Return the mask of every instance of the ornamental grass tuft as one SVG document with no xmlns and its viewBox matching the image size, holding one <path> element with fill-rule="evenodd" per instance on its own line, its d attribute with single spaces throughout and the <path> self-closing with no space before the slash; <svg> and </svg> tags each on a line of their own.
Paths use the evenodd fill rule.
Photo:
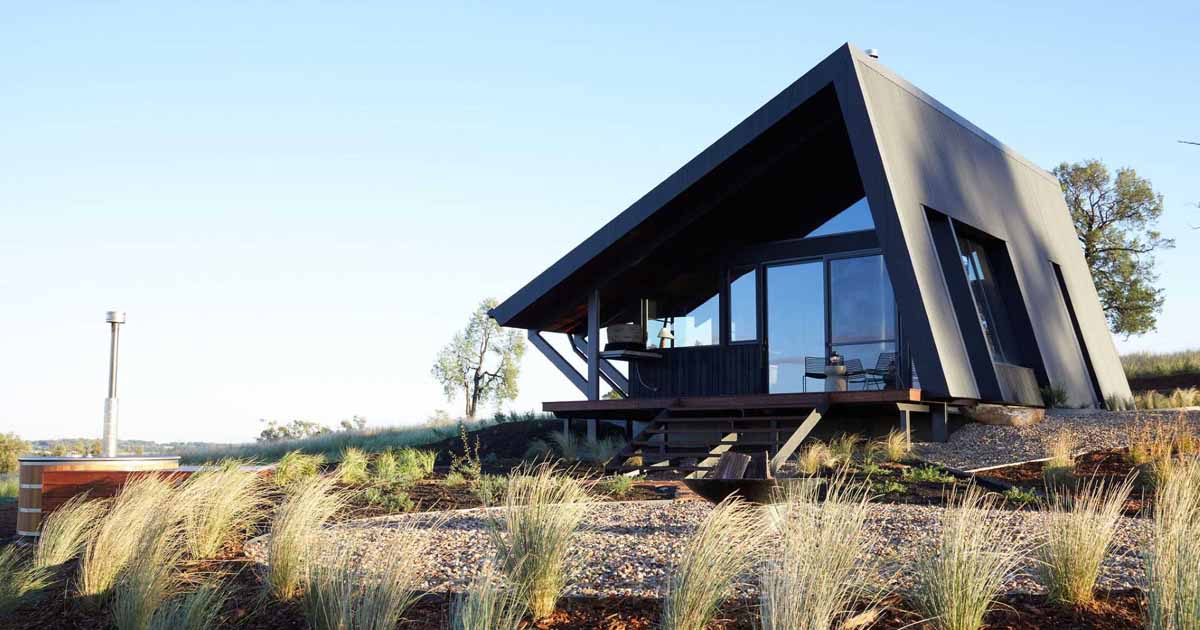
<svg viewBox="0 0 1200 630">
<path fill-rule="evenodd" d="M 917 577 L 913 598 L 930 625 L 937 630 L 977 630 L 982 627 L 984 617 L 1005 582 L 1013 573 L 1023 557 L 1023 551 L 1011 541 L 1009 526 L 1000 520 L 996 495 L 985 495 L 977 486 L 971 486 L 961 495 L 951 494 L 951 506 L 946 509 L 941 536 L 931 554 L 918 562 L 915 571 Z"/>
<path fill-rule="evenodd" d="M 1044 535 L 1043 544 L 1034 551 L 1037 562 L 1036 570 L 1051 599 L 1071 605 L 1084 605 L 1092 602 L 1102 563 L 1110 549 L 1125 503 L 1132 489 L 1133 478 L 1129 477 L 1122 483 L 1111 485 L 1093 479 L 1083 483 L 1073 492 L 1051 492 L 1050 499 L 1043 511 Z"/>
<path fill-rule="evenodd" d="M 793 485 L 780 497 L 781 502 L 770 507 L 779 541 L 768 546 L 767 556 L 760 570 L 761 630 L 827 630 L 848 615 L 853 603 L 869 598 L 867 577 L 873 570 L 876 562 L 870 554 L 866 525 L 869 509 L 869 487 L 839 472 L 824 488 L 818 483 Z"/>
<path fill-rule="evenodd" d="M 571 542 L 584 516 L 589 495 L 577 480 L 560 475 L 553 464 L 542 464 L 518 469 L 510 475 L 504 500 L 503 518 L 490 514 L 490 535 L 497 549 L 497 564 L 512 585 L 524 594 L 531 613 L 535 619 L 545 618 L 553 612 L 556 601 L 567 584 L 567 562 Z"/>
<path fill-rule="evenodd" d="M 705 630 L 714 620 L 721 605 L 733 592 L 739 576 L 755 565 L 755 551 L 764 529 L 763 519 L 759 509 L 736 498 L 730 498 L 717 504 L 685 545 L 671 567 L 665 588 L 660 626 L 663 630 Z"/>
</svg>

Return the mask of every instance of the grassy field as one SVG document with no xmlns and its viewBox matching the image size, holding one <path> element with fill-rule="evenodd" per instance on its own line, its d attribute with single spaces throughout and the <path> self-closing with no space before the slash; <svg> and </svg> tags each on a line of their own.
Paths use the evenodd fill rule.
<svg viewBox="0 0 1200 630">
<path fill-rule="evenodd" d="M 180 452 L 182 464 L 198 464 L 226 459 L 235 459 L 265 463 L 277 461 L 289 452 L 300 451 L 304 453 L 325 455 L 328 460 L 337 460 L 345 449 L 352 448 L 371 453 L 425 445 L 458 435 L 459 424 L 453 422 L 445 423 L 390 427 L 357 431 L 338 431 L 307 438 L 206 448 Z M 468 431 L 507 422 L 538 420 L 546 419 L 550 416 L 533 412 L 498 414 L 492 418 L 464 423 Z"/>
<path fill-rule="evenodd" d="M 1127 377 L 1132 378 L 1151 376 L 1163 376 L 1181 374 L 1200 374 L 1200 349 L 1165 353 L 1137 352 L 1121 356 L 1122 364 Z"/>
</svg>

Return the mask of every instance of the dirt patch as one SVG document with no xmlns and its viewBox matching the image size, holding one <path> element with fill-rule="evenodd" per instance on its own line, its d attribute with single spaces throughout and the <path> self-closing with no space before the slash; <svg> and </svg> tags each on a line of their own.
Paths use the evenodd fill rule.
<svg viewBox="0 0 1200 630">
<path fill-rule="evenodd" d="M 1121 483 L 1129 474 L 1135 477 L 1133 490 L 1125 505 L 1124 512 L 1126 516 L 1140 516 L 1148 514 L 1152 507 L 1154 490 L 1128 458 L 1128 449 L 1121 448 L 1098 451 L 1076 456 L 1074 477 L 1078 480 L 1095 479 L 1111 485 Z M 1042 462 L 1033 462 L 989 470 L 978 474 L 980 478 L 997 481 L 1045 495 L 1045 487 Z"/>
</svg>

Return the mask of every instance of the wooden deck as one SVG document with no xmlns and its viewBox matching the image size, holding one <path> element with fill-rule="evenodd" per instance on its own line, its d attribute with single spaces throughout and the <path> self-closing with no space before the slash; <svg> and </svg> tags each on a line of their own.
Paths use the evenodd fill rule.
<svg viewBox="0 0 1200 630">
<path fill-rule="evenodd" d="M 819 407 L 874 407 L 895 409 L 898 403 L 920 404 L 924 401 L 920 389 L 893 389 L 884 390 L 719 396 L 607 399 L 592 401 L 563 401 L 543 403 L 543 410 L 562 418 L 623 419 L 651 419 L 668 409 L 679 411 L 691 410 L 764 410 L 811 409 Z"/>
</svg>

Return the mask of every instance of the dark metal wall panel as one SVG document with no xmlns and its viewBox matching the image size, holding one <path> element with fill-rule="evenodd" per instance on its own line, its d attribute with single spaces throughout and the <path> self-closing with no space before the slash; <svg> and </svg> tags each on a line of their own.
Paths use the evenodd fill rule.
<svg viewBox="0 0 1200 630">
<path fill-rule="evenodd" d="M 955 316 L 923 208 L 929 206 L 1005 242 L 1049 382 L 1066 389 L 1072 404 L 1094 403 L 1088 372 L 1080 356 L 1073 328 L 1050 262 L 1060 264 L 1104 395 L 1129 396 L 1129 389 L 1060 190 L 1054 176 L 1035 166 L 865 55 L 854 50 L 857 71 L 895 213 L 895 220 L 887 227 L 898 231 L 880 239 L 886 256 L 897 250 L 891 246 L 902 240 L 945 378 L 948 395 L 978 397 L 961 330 Z M 897 290 L 897 301 L 908 299 Z"/>
<path fill-rule="evenodd" d="M 687 347 L 661 350 L 662 359 L 637 361 L 630 369 L 630 398 L 655 398 L 681 396 L 736 395 L 765 393 L 763 364 L 765 355 L 761 344 L 735 344 L 730 346 Z"/>
</svg>

